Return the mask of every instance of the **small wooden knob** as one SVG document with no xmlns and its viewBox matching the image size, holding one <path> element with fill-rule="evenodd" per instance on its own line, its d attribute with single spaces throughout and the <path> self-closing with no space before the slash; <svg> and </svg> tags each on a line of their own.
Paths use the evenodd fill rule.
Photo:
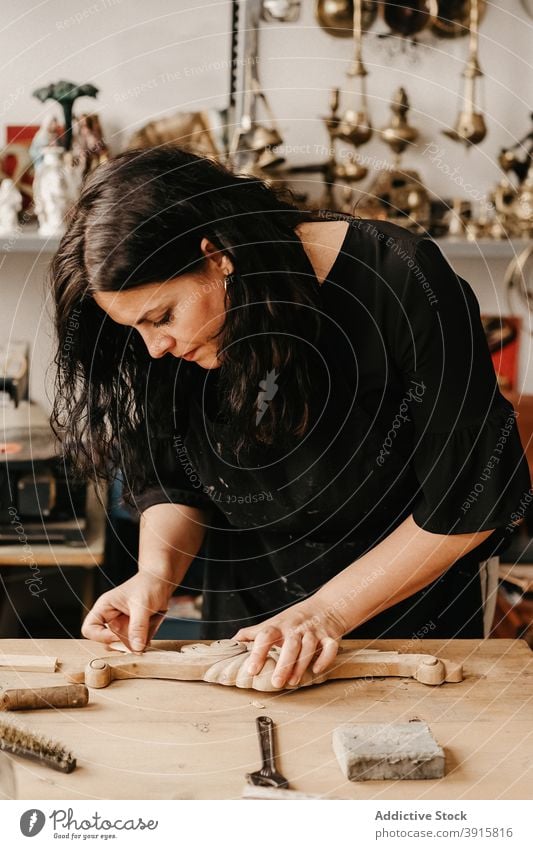
<svg viewBox="0 0 533 849">
<path fill-rule="evenodd" d="M 109 685 L 112 679 L 112 671 L 110 665 L 104 660 L 97 658 L 88 663 L 85 670 L 85 682 L 87 686 L 98 689 L 99 688 L 104 688 Z"/>
<path fill-rule="evenodd" d="M 444 681 L 445 675 L 445 670 L 444 665 L 437 657 L 431 657 L 427 658 L 425 657 L 416 670 L 414 677 L 418 682 L 430 685 L 439 685 Z"/>
</svg>

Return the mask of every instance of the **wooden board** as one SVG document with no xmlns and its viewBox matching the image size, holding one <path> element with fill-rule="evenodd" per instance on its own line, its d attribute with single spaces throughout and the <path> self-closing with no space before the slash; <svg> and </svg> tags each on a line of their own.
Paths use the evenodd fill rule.
<svg viewBox="0 0 533 849">
<path fill-rule="evenodd" d="M 20 720 L 66 744 L 78 758 L 79 769 L 65 777 L 29 762 L 16 762 L 19 799 L 170 799 L 175 798 L 240 799 L 245 773 L 259 768 L 259 752 L 254 717 L 265 713 L 276 721 L 280 771 L 288 778 L 292 790 L 342 799 L 530 799 L 533 782 L 533 655 L 524 641 L 499 640 L 343 641 L 346 647 L 432 653 L 464 664 L 464 682 L 432 688 L 409 679 L 340 680 L 291 692 L 264 693 L 197 682 L 133 680 L 115 682 L 108 688 L 91 692 L 91 705 L 82 709 L 35 712 L 19 716 Z M 386 781 L 351 783 L 342 776 L 331 747 L 331 734 L 336 725 L 353 722 L 407 721 L 415 717 L 427 721 L 446 755 L 446 776 L 434 781 Z M 81 640 L 0 640 L 0 653 L 56 656 L 61 660 L 75 662 L 110 653 L 105 646 Z M 43 686 L 63 683 L 62 675 L 0 671 L 0 687 Z M 161 641 L 161 648 L 174 648 L 185 644 Z"/>
</svg>

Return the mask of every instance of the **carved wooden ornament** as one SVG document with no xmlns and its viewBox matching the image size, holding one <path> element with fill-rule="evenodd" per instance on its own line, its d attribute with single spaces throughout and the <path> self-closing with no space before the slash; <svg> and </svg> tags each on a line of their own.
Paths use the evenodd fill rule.
<svg viewBox="0 0 533 849">
<path fill-rule="evenodd" d="M 459 682 L 463 680 L 462 665 L 427 654 L 402 654 L 398 652 L 371 649 L 355 650 L 341 647 L 333 665 L 322 674 L 314 675 L 310 668 L 305 672 L 299 684 L 294 687 L 274 687 L 270 681 L 281 649 L 272 646 L 262 671 L 253 677 L 247 670 L 247 662 L 253 643 L 227 639 L 207 644 L 200 643 L 185 645 L 178 651 L 148 651 L 143 654 L 120 654 L 94 659 L 83 668 L 62 665 L 61 670 L 70 681 L 94 688 L 104 688 L 115 679 L 142 678 L 185 680 L 201 680 L 206 682 L 270 692 L 286 689 L 295 689 L 336 679 L 347 679 L 396 676 L 413 678 L 419 682 L 430 685 L 438 685 L 444 682 Z"/>
</svg>

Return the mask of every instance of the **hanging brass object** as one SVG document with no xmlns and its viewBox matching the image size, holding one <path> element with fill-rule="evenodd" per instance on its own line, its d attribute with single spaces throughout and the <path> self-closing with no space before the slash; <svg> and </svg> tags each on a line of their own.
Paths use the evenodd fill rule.
<svg viewBox="0 0 533 849">
<path fill-rule="evenodd" d="M 530 238 L 533 236 L 533 161 L 530 166 L 526 177 L 518 189 L 515 197 L 511 205 L 511 220 L 515 234 L 521 237 Z"/>
<path fill-rule="evenodd" d="M 470 0 L 437 0 L 437 13 L 430 25 L 433 34 L 440 38 L 454 39 L 453 38 L 463 37 L 468 34 L 470 27 Z M 479 0 L 478 4 L 479 16 L 479 24 L 483 20 L 486 10 L 486 0 Z"/>
<path fill-rule="evenodd" d="M 369 188 L 365 198 L 358 205 L 359 213 L 366 217 L 383 218 L 417 232 L 426 230 L 429 225 L 430 215 L 430 203 L 429 194 L 422 181 L 421 177 L 416 170 L 400 168 L 400 157 L 407 147 L 415 142 L 418 136 L 418 131 L 408 123 L 409 103 L 407 93 L 403 88 L 399 88 L 394 94 L 391 104 L 392 117 L 389 123 L 381 132 L 382 139 L 389 145 L 394 155 L 393 168 L 380 170 Z"/>
<path fill-rule="evenodd" d="M 262 0 L 261 9 L 261 19 L 267 22 L 293 22 L 299 19 L 301 8 L 301 0 Z"/>
<path fill-rule="evenodd" d="M 381 130 L 381 136 L 391 149 L 395 155 L 395 168 L 399 165 L 400 157 L 404 150 L 418 138 L 418 131 L 408 123 L 407 115 L 409 110 L 409 102 L 407 94 L 404 88 L 400 87 L 394 95 L 391 104 L 391 108 L 392 116 L 389 124 Z"/>
<path fill-rule="evenodd" d="M 353 80 L 352 87 L 352 106 L 345 110 L 336 128 L 335 134 L 338 139 L 346 142 L 357 148 L 368 141 L 371 137 L 373 132 L 369 118 L 366 87 L 366 77 L 368 73 L 364 65 L 362 57 L 362 0 L 355 0 L 353 24 L 355 56 L 352 64 L 347 72 L 347 76 Z"/>
<path fill-rule="evenodd" d="M 268 127 L 261 125 L 256 125 L 250 137 L 250 146 L 252 150 L 262 150 L 267 147 L 273 147 L 282 144 L 282 139 L 278 131 L 273 127 Z"/>
<path fill-rule="evenodd" d="M 353 7 L 354 59 L 347 73 L 348 77 L 352 79 L 351 105 L 341 114 L 339 114 L 340 90 L 336 88 L 332 90 L 330 101 L 330 114 L 323 118 L 330 140 L 328 160 L 321 170 L 324 176 L 325 188 L 322 203 L 326 206 L 335 206 L 334 187 L 338 180 L 349 183 L 357 182 L 365 177 L 369 170 L 357 160 L 357 148 L 364 144 L 371 138 L 373 130 L 369 119 L 365 80 L 367 73 L 362 57 L 362 16 L 363 0 L 355 0 Z M 339 161 L 336 145 L 340 141 L 345 142 L 356 150 L 342 152 L 342 162 Z"/>
<path fill-rule="evenodd" d="M 413 38 L 427 27 L 432 25 L 437 13 L 437 0 L 391 0 L 387 0 L 383 7 L 383 17 L 390 30 L 392 35 L 408 38 Z"/>
<path fill-rule="evenodd" d="M 252 96 L 254 100 L 254 108 L 242 116 L 240 132 L 234 136 L 233 147 L 230 151 L 230 157 L 234 156 L 238 149 L 245 149 L 249 155 L 249 161 L 242 164 L 241 168 L 245 171 L 251 167 L 265 169 L 276 167 L 283 163 L 286 159 L 275 149 L 283 144 L 283 140 L 277 128 L 274 115 L 266 96 L 260 87 L 258 78 L 253 74 L 250 81 Z M 271 125 L 259 124 L 255 118 L 258 101 L 262 101 Z"/>
<path fill-rule="evenodd" d="M 317 0 L 315 7 L 315 16 L 320 26 L 330 35 L 336 37 L 353 37 L 354 15 L 354 0 Z M 372 26 L 377 16 L 378 8 L 378 0 L 362 0 L 362 28 L 365 32 Z"/>
<path fill-rule="evenodd" d="M 532 191 L 533 187 L 533 128 L 512 145 L 501 149 L 498 158 L 498 163 L 503 173 L 489 197 L 494 207 L 495 217 L 490 233 L 494 238 L 523 237 L 530 237 L 533 233 Z M 533 113 L 529 116 L 533 119 Z"/>
<path fill-rule="evenodd" d="M 249 17 L 245 20 L 248 32 L 243 59 L 244 75 L 242 112 L 239 125 L 235 128 L 229 146 L 227 157 L 227 164 L 246 173 L 253 170 L 273 168 L 284 162 L 285 158 L 276 149 L 284 142 L 278 129 L 274 114 L 267 97 L 260 84 L 258 67 L 259 47 L 259 18 L 262 6 L 258 0 L 250 1 L 246 8 Z M 260 123 L 257 116 L 260 101 L 268 118 L 268 124 Z"/>
<path fill-rule="evenodd" d="M 469 145 L 479 144 L 485 137 L 487 133 L 487 129 L 483 114 L 476 110 L 476 80 L 484 76 L 479 63 L 478 48 L 479 0 L 470 0 L 470 28 L 469 57 L 463 75 L 465 79 L 464 102 L 464 107 L 459 114 L 454 129 L 441 131 L 445 135 L 453 140 Z"/>
</svg>

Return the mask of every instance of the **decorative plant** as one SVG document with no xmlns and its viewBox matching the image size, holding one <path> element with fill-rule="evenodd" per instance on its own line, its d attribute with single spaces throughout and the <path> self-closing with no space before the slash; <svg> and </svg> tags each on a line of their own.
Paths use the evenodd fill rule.
<svg viewBox="0 0 533 849">
<path fill-rule="evenodd" d="M 64 80 L 58 82 L 49 84 L 34 91 L 33 95 L 43 103 L 50 99 L 54 100 L 59 103 L 63 111 L 65 131 L 64 134 L 64 146 L 66 150 L 70 150 L 72 145 L 72 119 L 73 105 L 76 99 L 83 96 L 96 97 L 99 90 L 93 85 L 88 83 L 80 85 Z"/>
</svg>

